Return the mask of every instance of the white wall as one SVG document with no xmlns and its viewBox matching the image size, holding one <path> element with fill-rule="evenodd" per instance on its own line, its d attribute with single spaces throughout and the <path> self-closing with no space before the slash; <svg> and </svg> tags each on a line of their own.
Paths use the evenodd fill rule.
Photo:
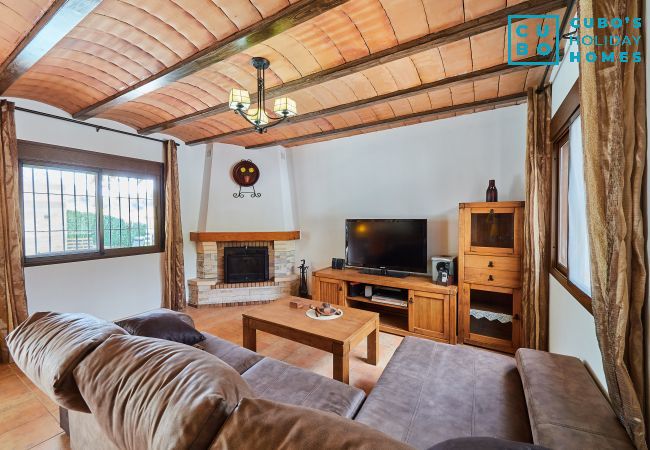
<svg viewBox="0 0 650 450">
<path fill-rule="evenodd" d="M 159 307 L 161 303 L 162 283 L 162 253 L 33 267 L 25 268 L 26 285 L 29 312 L 48 310 L 67 312 L 85 312 L 111 320 Z M 97 132 L 92 128 L 17 111 L 16 116 L 17 135 L 19 139 L 35 141 L 86 150 L 162 162 L 163 154 L 161 143 L 106 131 Z M 189 231 L 195 231 L 198 222 L 203 162 L 205 147 L 188 147 L 180 146 L 178 151 L 182 217 L 185 239 L 186 274 L 195 276 L 195 247 L 189 241 Z M 10 99 L 20 106 L 67 117 L 67 113 L 40 103 L 19 99 Z M 111 121 L 94 119 L 94 123 L 133 132 L 132 129 Z"/>
<path fill-rule="evenodd" d="M 495 178 L 500 200 L 523 200 L 526 115 L 526 105 L 501 109 L 420 124 L 288 149 L 296 205 L 298 227 L 302 234 L 297 257 L 306 259 L 313 270 L 329 265 L 331 257 L 344 257 L 344 222 L 346 218 L 428 218 L 428 255 L 458 254 L 458 202 L 484 201 L 488 180 Z"/>
<path fill-rule="evenodd" d="M 211 165 L 210 175 L 203 192 L 204 197 L 202 203 L 206 209 L 206 231 L 287 231 L 295 229 L 291 187 L 287 163 L 286 150 L 280 146 L 256 150 L 247 150 L 240 147 L 226 144 L 213 144 L 211 157 L 206 156 L 206 162 Z M 260 177 L 255 186 L 256 193 L 262 193 L 261 197 L 253 198 L 246 194 L 243 198 L 236 198 L 232 195 L 240 190 L 231 177 L 231 169 L 238 161 L 251 159 L 260 169 Z M 251 188 L 243 188 L 245 192 Z"/>
<path fill-rule="evenodd" d="M 551 352 L 575 356 L 583 361 L 596 377 L 604 388 L 606 384 L 600 351 L 595 332 L 595 323 L 592 315 L 561 285 L 550 275 L 549 322 L 549 348 Z M 570 62 L 567 55 L 559 67 L 555 69 L 552 75 L 552 115 L 554 115 L 568 93 L 579 76 L 578 63 Z"/>
</svg>

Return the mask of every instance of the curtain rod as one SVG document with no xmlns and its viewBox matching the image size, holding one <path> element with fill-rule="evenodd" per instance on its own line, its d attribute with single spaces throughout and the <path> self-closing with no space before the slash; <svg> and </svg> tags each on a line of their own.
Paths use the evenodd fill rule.
<svg viewBox="0 0 650 450">
<path fill-rule="evenodd" d="M 90 123 L 70 118 L 63 117 L 52 114 L 17 106 L 15 106 L 15 110 L 54 119 L 73 123 L 93 128 L 98 132 L 101 130 L 107 131 L 143 139 L 164 143 L 166 142 L 166 140 L 154 138 L 147 136 L 143 136 L 136 133 L 120 130 L 100 125 Z M 177 142 L 175 142 L 177 146 L 181 145 Z"/>
</svg>

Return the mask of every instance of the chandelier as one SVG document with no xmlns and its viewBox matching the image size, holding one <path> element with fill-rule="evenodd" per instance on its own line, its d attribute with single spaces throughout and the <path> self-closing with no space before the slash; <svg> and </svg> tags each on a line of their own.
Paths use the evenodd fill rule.
<svg viewBox="0 0 650 450">
<path fill-rule="evenodd" d="M 258 57 L 253 57 L 251 63 L 257 70 L 257 103 L 256 108 L 250 108 L 251 104 L 250 95 L 248 91 L 234 88 L 230 90 L 229 101 L 229 108 L 233 110 L 251 124 L 258 133 L 264 133 L 267 129 L 280 123 L 288 118 L 297 115 L 297 110 L 295 101 L 287 97 L 278 98 L 274 100 L 273 114 L 268 114 L 265 110 L 265 70 L 269 68 L 270 63 L 266 58 Z"/>
</svg>

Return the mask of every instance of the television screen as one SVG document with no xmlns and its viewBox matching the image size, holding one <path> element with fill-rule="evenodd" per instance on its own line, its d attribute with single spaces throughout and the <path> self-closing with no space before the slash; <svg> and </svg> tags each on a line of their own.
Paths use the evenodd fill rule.
<svg viewBox="0 0 650 450">
<path fill-rule="evenodd" d="M 372 268 L 379 268 L 384 267 L 389 270 L 422 273 L 427 273 L 427 219 L 347 219 L 346 224 L 346 262 L 348 266 Z"/>
</svg>

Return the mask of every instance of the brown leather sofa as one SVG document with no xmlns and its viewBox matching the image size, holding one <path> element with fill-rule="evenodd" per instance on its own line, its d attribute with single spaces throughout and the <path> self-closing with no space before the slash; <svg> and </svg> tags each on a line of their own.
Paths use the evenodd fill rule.
<svg viewBox="0 0 650 450">
<path fill-rule="evenodd" d="M 583 365 L 575 358 L 522 349 L 513 358 L 468 347 L 447 345 L 417 338 L 405 337 L 368 398 L 361 390 L 256 353 L 206 333 L 202 351 L 183 344 L 128 335 L 119 326 L 82 314 L 35 313 L 6 339 L 17 365 L 45 392 L 68 411 L 71 442 L 73 449 L 152 449 L 169 448 L 216 449 L 347 448 L 388 449 L 427 448 L 453 437 L 486 436 L 538 444 L 551 448 L 633 448 L 610 406 Z"/>
</svg>

